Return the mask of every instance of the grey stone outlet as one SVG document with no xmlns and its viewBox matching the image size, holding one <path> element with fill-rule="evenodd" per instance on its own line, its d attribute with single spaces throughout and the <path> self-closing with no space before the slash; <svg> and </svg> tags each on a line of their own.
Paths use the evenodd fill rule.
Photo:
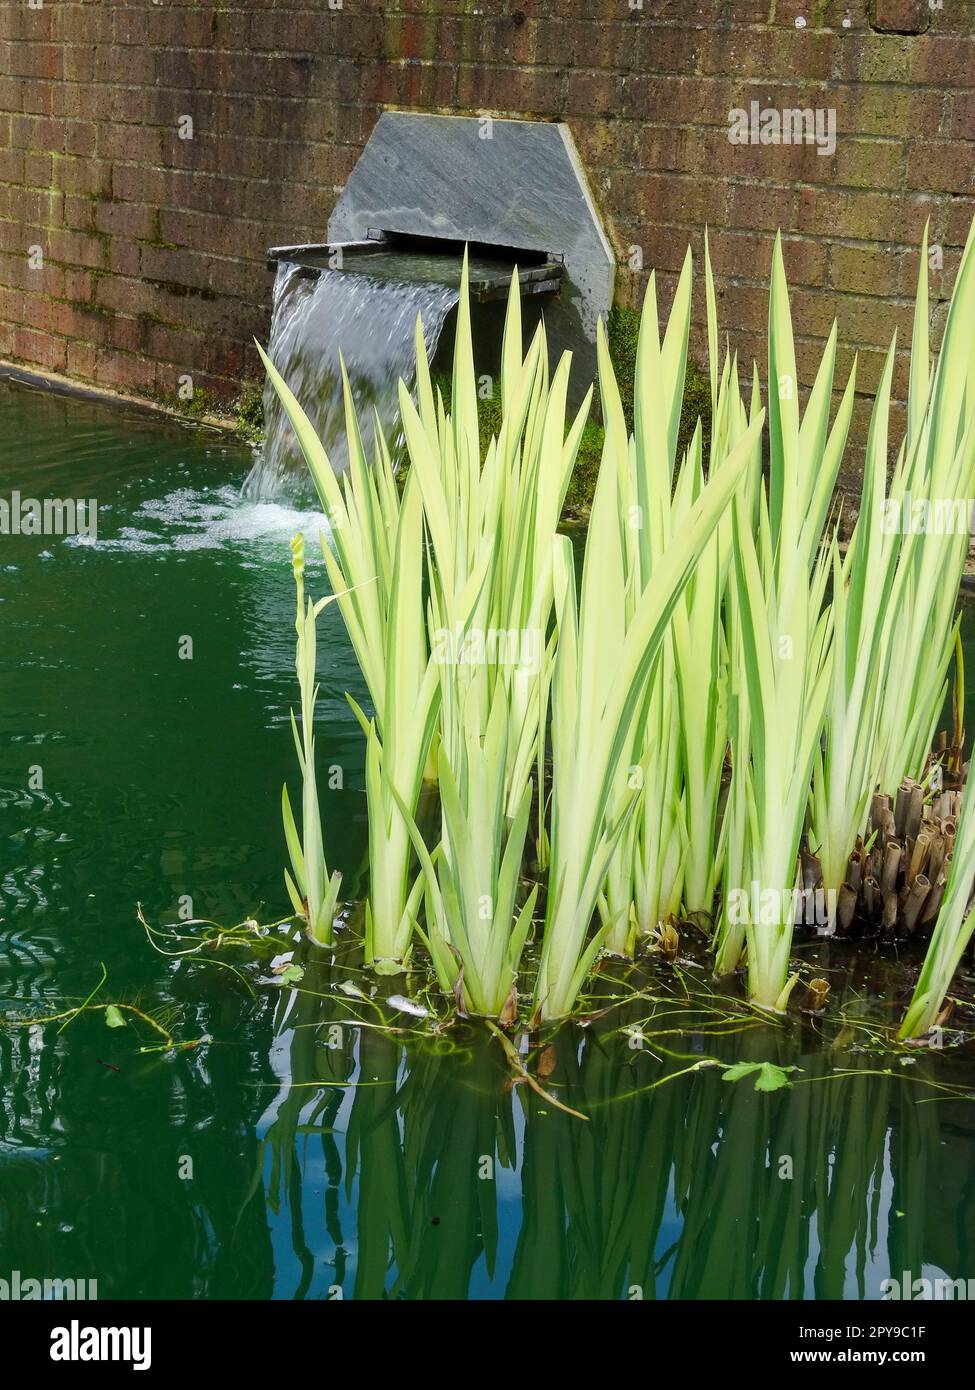
<svg viewBox="0 0 975 1390">
<path fill-rule="evenodd" d="M 612 302 L 615 260 L 599 221 L 569 129 L 562 124 L 482 117 L 463 117 L 387 112 L 381 116 L 336 205 L 327 229 L 330 243 L 355 241 L 381 232 L 545 253 L 563 260 L 565 269 L 558 293 L 545 303 L 543 312 L 553 360 L 565 349 L 573 351 L 572 398 L 579 399 L 596 375 L 595 339 L 597 318 L 607 314 Z"/>
</svg>

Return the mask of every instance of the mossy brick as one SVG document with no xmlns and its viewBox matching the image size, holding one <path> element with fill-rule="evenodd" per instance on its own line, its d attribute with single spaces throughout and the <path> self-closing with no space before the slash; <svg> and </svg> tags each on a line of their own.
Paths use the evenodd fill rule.
<svg viewBox="0 0 975 1390">
<path fill-rule="evenodd" d="M 13 147 L 34 150 L 63 150 L 64 126 L 62 121 L 40 114 L 22 114 L 12 113 L 10 117 L 9 130 L 9 142 Z"/>
<path fill-rule="evenodd" d="M 57 97 L 62 85 L 47 80 L 27 79 L 24 83 L 18 109 L 24 113 L 59 117 Z"/>
<path fill-rule="evenodd" d="M 149 34 L 150 12 L 148 8 L 139 8 L 129 5 L 115 7 L 113 41 L 115 45 L 122 47 L 134 45 L 144 49 L 149 45 Z"/>
<path fill-rule="evenodd" d="M 62 74 L 62 45 L 41 42 L 18 42 L 2 46 L 6 49 L 4 56 L 4 70 L 13 76 L 27 78 L 33 81 L 58 79 Z"/>
<path fill-rule="evenodd" d="M 771 232 L 796 229 L 796 213 L 799 193 L 793 186 L 782 186 L 753 181 L 743 181 L 729 185 L 725 223 L 728 227 Z"/>
<path fill-rule="evenodd" d="M 0 255 L 0 282 L 4 287 L 36 295 L 59 297 L 64 294 L 64 270 L 47 260 L 41 267 L 32 266 L 27 254 L 4 250 Z"/>
<path fill-rule="evenodd" d="M 93 200 L 89 197 L 78 195 L 65 195 L 63 201 L 63 225 L 68 229 L 89 232 L 93 232 L 101 230 L 95 226 L 95 208 Z"/>
<path fill-rule="evenodd" d="M 657 174 L 639 173 L 634 176 L 634 194 L 633 213 L 656 222 L 689 224 L 697 226 L 724 220 L 729 187 L 725 180 L 690 176 L 679 176 L 674 173 Z"/>
<path fill-rule="evenodd" d="M 570 117 L 580 113 L 605 117 L 618 114 L 622 107 L 623 80 L 621 76 L 600 70 L 583 71 L 571 70 L 565 76 L 565 110 Z"/>
<path fill-rule="evenodd" d="M 95 80 L 126 86 L 152 86 L 168 56 L 142 45 L 119 47 L 111 44 L 98 46 L 95 50 L 93 76 Z M 169 69 L 175 70 L 175 62 Z"/>
<path fill-rule="evenodd" d="M 94 292 L 94 275 L 91 271 L 66 268 L 63 272 L 63 295 L 67 300 L 79 303 L 89 303 L 93 300 Z"/>
<path fill-rule="evenodd" d="M 0 183 L 24 184 L 25 180 L 25 163 L 27 158 L 36 158 L 32 155 L 26 155 L 23 150 L 0 149 Z"/>
<path fill-rule="evenodd" d="M 866 32 L 851 37 L 839 47 L 836 75 L 840 80 L 882 84 L 909 83 L 912 79 L 912 66 L 916 63 L 917 42 L 913 37 Z"/>
<path fill-rule="evenodd" d="M 835 178 L 838 185 L 877 189 L 896 189 L 904 187 L 907 168 L 907 151 L 904 144 L 897 140 L 867 140 L 845 139 L 837 142 L 835 157 Z"/>
<path fill-rule="evenodd" d="M 832 243 L 829 254 L 830 262 L 829 278 L 830 286 L 839 291 L 881 296 L 890 296 L 899 292 L 902 254 L 892 248 Z"/>
<path fill-rule="evenodd" d="M 384 16 L 352 13 L 344 9 L 330 14 L 330 49 L 336 56 L 350 58 L 357 62 L 369 57 L 377 57 L 384 51 L 383 40 Z"/>
<path fill-rule="evenodd" d="M 529 116 L 533 115 L 550 116 L 561 110 L 562 78 L 559 72 L 535 69 L 530 70 L 511 67 L 485 68 L 466 65 L 459 69 L 457 83 L 457 100 L 460 107 L 466 111 L 484 109 L 495 112 Z"/>
<path fill-rule="evenodd" d="M 53 153 L 52 186 L 65 194 L 75 193 L 88 194 L 107 194 L 111 188 L 112 166 L 110 161 L 95 159 L 84 159 L 74 156 L 65 156 L 60 153 Z"/>
<path fill-rule="evenodd" d="M 703 74 L 719 76 L 734 72 L 741 79 L 774 79 L 794 81 L 798 75 L 805 81 L 831 79 L 837 61 L 839 45 L 843 42 L 842 34 L 770 27 L 754 28 L 736 25 L 732 27 L 714 26 L 702 31 L 699 69 Z"/>
<path fill-rule="evenodd" d="M 63 124 L 63 138 L 60 148 L 65 153 L 85 157 L 95 156 L 98 128 L 95 123 L 85 120 L 66 120 Z"/>
<path fill-rule="evenodd" d="M 643 150 L 662 127 L 638 126 L 635 122 L 622 121 L 615 117 L 573 121 L 572 126 L 574 139 L 586 168 L 593 169 L 619 167 L 634 168 L 643 163 Z"/>
<path fill-rule="evenodd" d="M 773 184 L 795 184 L 833 181 L 835 177 L 835 155 L 821 154 L 816 143 L 750 144 L 734 144 L 728 140 L 726 130 L 705 131 L 707 138 L 702 157 L 703 165 L 713 173 L 721 173 L 733 178 L 745 178 Z"/>
<path fill-rule="evenodd" d="M 116 237 L 110 240 L 108 246 L 108 257 L 107 268 L 112 276 L 139 276 L 141 269 L 141 255 L 139 245 Z"/>
<path fill-rule="evenodd" d="M 397 104 L 413 109 L 442 110 L 456 106 L 456 69 L 449 65 L 445 66 L 423 63 L 407 63 L 399 68 L 400 83 Z M 361 137 L 356 142 L 356 150 L 363 146 L 380 112 L 377 107 L 363 110 L 360 126 Z"/>
<path fill-rule="evenodd" d="M 716 276 L 735 276 L 758 280 L 767 285 L 770 272 L 774 241 L 770 235 L 716 228 L 708 230 L 712 266 Z M 828 248 L 825 243 L 813 239 L 784 236 L 782 246 L 786 274 L 790 285 L 808 285 L 819 287 L 825 284 Z"/>
<path fill-rule="evenodd" d="M 0 215 L 19 221 L 27 227 L 45 230 L 45 236 L 40 239 L 46 242 L 50 240 L 47 229 L 60 229 L 63 217 L 63 196 L 56 190 L 8 186 L 0 186 Z"/>
<path fill-rule="evenodd" d="M 0 78 L 0 110 L 21 112 L 23 108 L 23 99 L 27 84 L 21 80 L 2 74 Z"/>
<path fill-rule="evenodd" d="M 660 24 L 645 10 L 608 27 L 602 42 L 602 65 L 617 66 L 625 71 L 665 76 L 696 76 L 704 73 L 704 56 L 709 43 L 714 38 L 714 30 L 704 26 Z M 597 25 L 588 29 L 594 39 Z M 727 71 L 736 71 L 733 63 Z"/>
<path fill-rule="evenodd" d="M 80 83 L 91 83 L 95 75 L 95 52 L 93 48 L 87 45 L 73 44 L 65 44 L 63 52 L 63 76 L 67 82 Z"/>
<path fill-rule="evenodd" d="M 940 267 L 931 265 L 929 243 L 928 274 L 929 296 L 931 300 L 945 300 L 950 297 L 961 259 L 961 252 L 959 248 L 942 250 Z M 913 299 L 916 293 L 920 258 L 920 246 L 902 252 L 899 261 L 899 272 L 896 292 L 905 297 Z"/>
<path fill-rule="evenodd" d="M 945 211 L 943 225 L 944 229 L 943 238 L 946 247 L 960 247 L 964 245 L 975 214 L 975 197 L 952 198 Z"/>
<path fill-rule="evenodd" d="M 923 224 L 926 211 L 913 197 L 869 191 L 851 191 L 820 187 L 799 189 L 796 229 L 805 232 L 854 240 L 906 243 L 916 238 L 914 229 Z"/>
<path fill-rule="evenodd" d="M 305 14 L 285 14 L 278 9 L 257 10 L 250 15 L 249 44 L 252 51 L 305 52 L 315 51 L 321 43 L 321 27 L 324 20 Z"/>
<path fill-rule="evenodd" d="M 690 124 L 704 124 L 727 127 L 729 110 L 741 104 L 743 85 L 735 76 L 703 77 L 676 76 L 666 80 L 647 74 L 628 74 L 624 77 L 622 115 L 630 119 L 655 122 L 666 121 Z"/>
<path fill-rule="evenodd" d="M 233 33 L 238 46 L 248 48 L 248 16 L 238 11 L 234 18 L 221 16 L 218 10 L 209 8 L 191 9 L 183 7 L 177 10 L 163 6 L 153 6 L 144 12 L 146 23 L 145 43 L 162 47 L 195 48 L 216 46 L 217 26 L 221 18 L 226 18 L 233 26 Z"/>
<path fill-rule="evenodd" d="M 93 234 L 57 228 L 48 231 L 45 239 L 48 254 L 56 261 L 64 265 L 102 269 L 106 268 L 106 244 L 104 239 Z"/>
<path fill-rule="evenodd" d="M 108 344 L 112 339 L 113 328 L 116 318 L 89 306 L 72 304 L 65 301 L 52 301 L 51 306 L 51 314 L 50 325 L 55 331 L 70 339 L 85 341 L 98 345 Z"/>
<path fill-rule="evenodd" d="M 163 149 L 163 137 L 161 129 L 145 126 L 107 122 L 99 125 L 97 129 L 97 157 L 107 160 L 122 160 L 139 164 L 155 165 L 160 163 Z M 94 145 L 91 153 L 96 152 Z"/>
</svg>

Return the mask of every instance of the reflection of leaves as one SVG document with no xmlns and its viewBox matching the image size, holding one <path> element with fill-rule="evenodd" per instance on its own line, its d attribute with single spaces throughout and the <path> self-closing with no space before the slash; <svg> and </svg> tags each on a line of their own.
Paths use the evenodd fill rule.
<svg viewBox="0 0 975 1390">
<path fill-rule="evenodd" d="M 119 1009 L 114 1005 L 109 1005 L 105 1010 L 105 1022 L 109 1028 L 120 1028 L 125 1026 L 125 1020 Z"/>
<path fill-rule="evenodd" d="M 769 1062 L 742 1062 L 726 1067 L 722 1080 L 734 1082 L 750 1075 L 755 1075 L 754 1090 L 769 1092 L 794 1085 L 786 1073 L 800 1070 L 795 1066 L 784 1068 Z"/>
</svg>

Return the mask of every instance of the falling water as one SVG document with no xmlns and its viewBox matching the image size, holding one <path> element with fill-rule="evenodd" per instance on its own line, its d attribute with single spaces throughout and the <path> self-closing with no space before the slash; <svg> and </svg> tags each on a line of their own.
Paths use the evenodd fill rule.
<svg viewBox="0 0 975 1390">
<path fill-rule="evenodd" d="M 397 426 L 399 378 L 412 385 L 415 373 L 414 336 L 417 314 L 421 315 L 428 358 L 433 358 L 445 319 L 459 297 L 457 288 L 438 283 L 414 283 L 326 269 L 311 278 L 294 264 L 280 263 L 275 284 L 269 355 L 314 425 L 337 474 L 348 466 L 339 353 L 344 359 L 368 457 L 372 456 L 376 415 L 394 455 L 403 442 Z M 307 492 L 307 472 L 293 431 L 269 381 L 264 392 L 265 439 L 262 452 L 244 486 L 245 494 L 259 501 Z"/>
</svg>

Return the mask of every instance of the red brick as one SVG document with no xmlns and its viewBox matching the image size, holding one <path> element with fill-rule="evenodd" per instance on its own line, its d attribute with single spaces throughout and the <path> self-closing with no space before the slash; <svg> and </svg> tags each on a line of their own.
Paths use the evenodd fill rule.
<svg viewBox="0 0 975 1390">
<path fill-rule="evenodd" d="M 51 334 L 24 327 L 14 330 L 12 355 L 19 360 L 62 373 L 66 364 L 66 340 Z"/>
<path fill-rule="evenodd" d="M 870 23 L 879 32 L 917 35 L 926 31 L 930 25 L 932 12 L 928 0 L 870 0 Z"/>
<path fill-rule="evenodd" d="M 89 343 L 69 342 L 67 349 L 66 371 L 69 376 L 86 381 L 93 381 L 95 377 L 95 368 L 97 352 L 95 346 Z"/>
<path fill-rule="evenodd" d="M 913 82 L 933 84 L 939 88 L 975 86 L 975 38 L 970 31 L 966 37 L 929 35 L 913 46 L 909 77 Z"/>
<path fill-rule="evenodd" d="M 907 174 L 907 183 L 910 188 L 964 194 L 975 192 L 975 144 L 966 145 L 956 142 L 942 141 L 914 144 L 911 149 Z"/>
<path fill-rule="evenodd" d="M 123 353 L 111 348 L 99 348 L 95 361 L 95 380 L 100 384 L 123 389 L 152 392 L 157 388 L 156 364 L 134 354 Z"/>
</svg>

